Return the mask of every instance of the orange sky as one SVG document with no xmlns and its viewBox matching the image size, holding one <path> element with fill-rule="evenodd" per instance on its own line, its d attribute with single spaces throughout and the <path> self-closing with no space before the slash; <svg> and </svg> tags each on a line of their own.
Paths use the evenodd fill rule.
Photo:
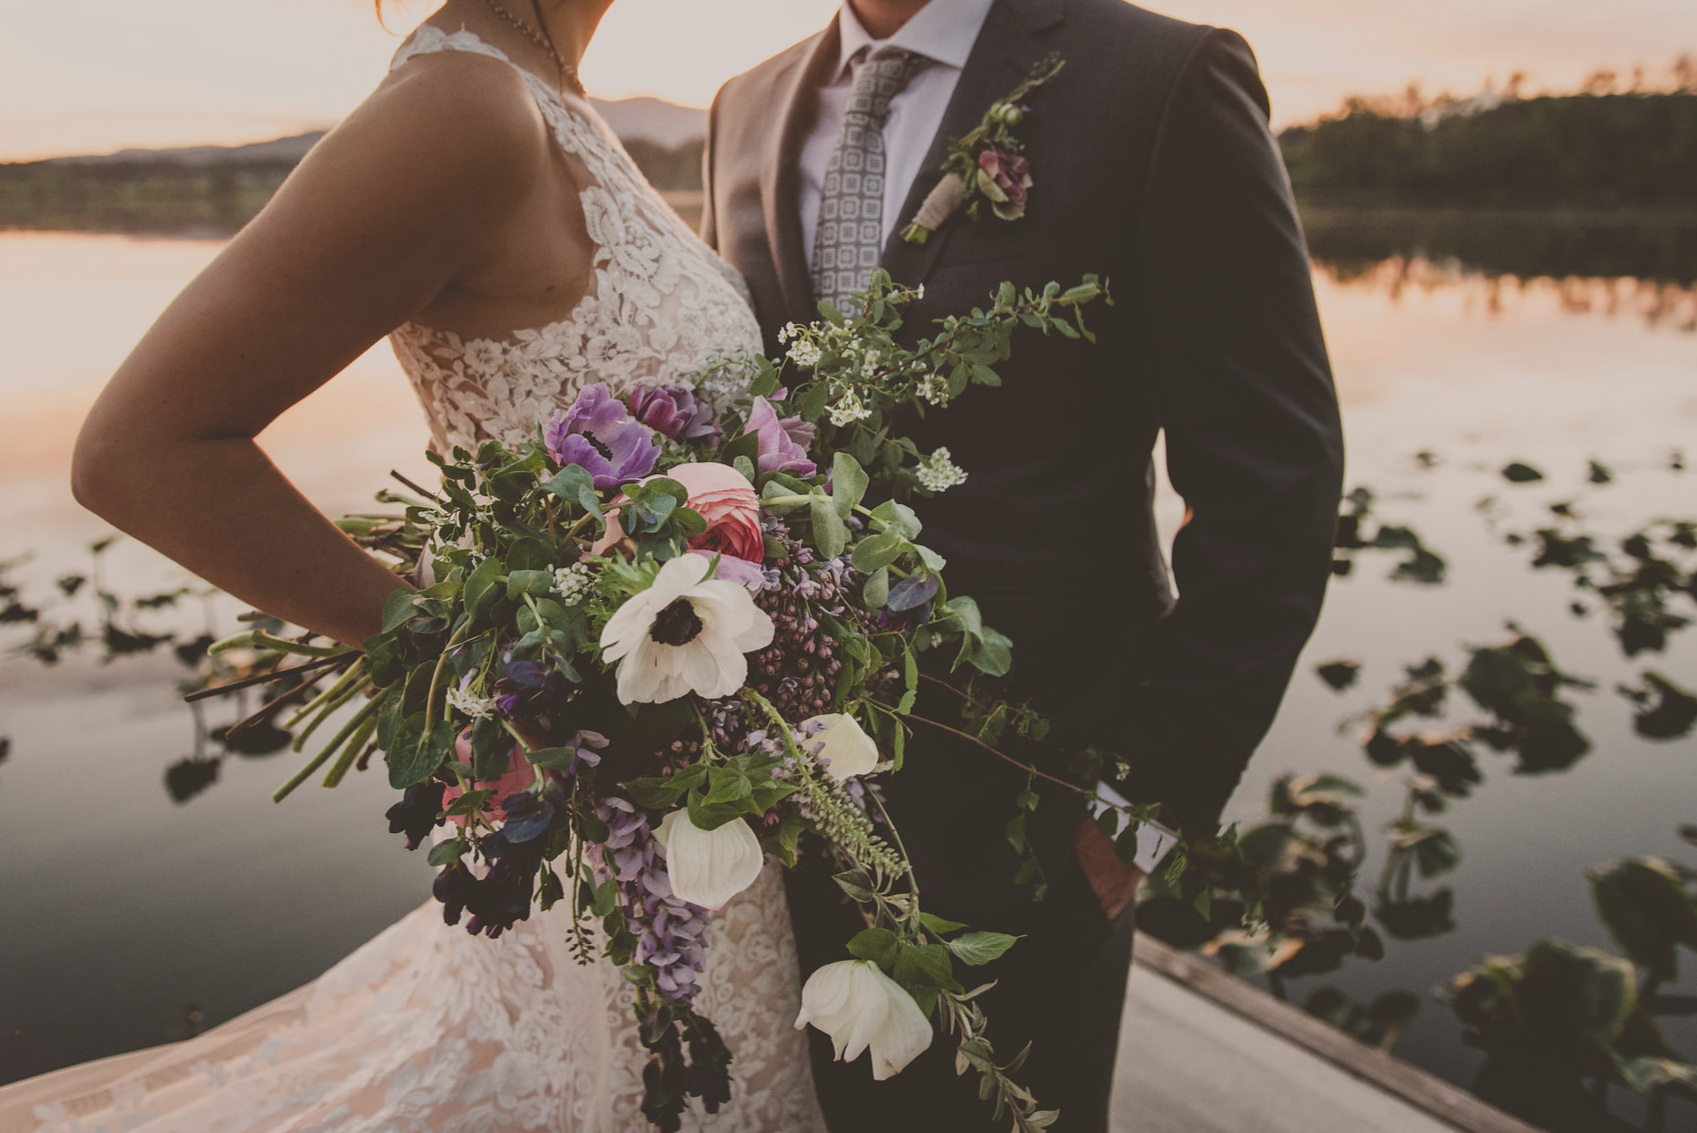
<svg viewBox="0 0 1697 1133">
<path fill-rule="evenodd" d="M 247 141 L 332 123 L 363 96 L 381 73 L 397 39 L 377 26 L 366 0 L 0 0 L 0 160 L 108 150 L 122 146 Z M 1152 5 L 1177 16 L 1238 28 L 1257 46 L 1281 125 L 1333 108 L 1346 93 L 1397 91 L 1410 79 L 1471 94 L 1486 77 L 1525 68 L 1539 85 L 1569 86 L 1595 66 L 1665 68 L 1681 50 L 1697 52 L 1697 5 L 1690 0 L 1312 0 L 1163 0 Z M 608 98 L 647 93 L 698 105 L 706 102 L 720 81 L 825 24 L 836 0 L 617 0 L 585 62 L 584 76 L 592 91 Z M 401 31 L 430 9 L 427 0 L 413 0 L 390 20 Z"/>
</svg>

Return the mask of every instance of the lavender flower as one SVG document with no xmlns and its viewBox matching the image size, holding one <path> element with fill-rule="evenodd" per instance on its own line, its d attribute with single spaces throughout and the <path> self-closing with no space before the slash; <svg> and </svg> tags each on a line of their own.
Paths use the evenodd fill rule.
<svg viewBox="0 0 1697 1133">
<path fill-rule="evenodd" d="M 577 464 L 591 473 L 596 490 L 608 491 L 642 479 L 652 471 L 661 451 L 652 431 L 629 416 L 626 405 L 612 396 L 604 385 L 596 384 L 584 389 L 570 408 L 553 416 L 545 428 L 545 442 L 550 456 L 561 466 Z"/>
<path fill-rule="evenodd" d="M 629 402 L 630 411 L 637 420 L 665 437 L 693 439 L 713 435 L 720 432 L 710 408 L 697 402 L 693 391 L 682 387 L 658 386 L 639 388 L 631 394 Z"/>
</svg>

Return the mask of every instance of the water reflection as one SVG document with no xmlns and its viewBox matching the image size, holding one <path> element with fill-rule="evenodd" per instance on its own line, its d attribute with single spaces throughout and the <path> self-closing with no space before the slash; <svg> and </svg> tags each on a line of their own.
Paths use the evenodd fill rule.
<svg viewBox="0 0 1697 1133">
<path fill-rule="evenodd" d="M 1641 318 L 1651 327 L 1697 332 L 1697 285 L 1628 277 L 1545 276 L 1525 278 L 1507 274 L 1488 274 L 1457 260 L 1434 261 L 1423 256 L 1405 257 L 1400 255 L 1369 263 L 1315 261 L 1323 275 L 1338 286 L 1381 293 L 1393 303 L 1400 302 L 1409 291 L 1429 294 L 1443 290 L 1466 290 L 1471 304 L 1491 315 L 1499 315 L 1526 301 L 1551 301 L 1563 314 L 1618 316 L 1626 314 Z"/>
</svg>

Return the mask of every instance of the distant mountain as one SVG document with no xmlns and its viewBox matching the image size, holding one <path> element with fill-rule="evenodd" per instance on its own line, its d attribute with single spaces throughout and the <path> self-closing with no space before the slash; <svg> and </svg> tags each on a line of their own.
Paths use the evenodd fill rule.
<svg viewBox="0 0 1697 1133">
<path fill-rule="evenodd" d="M 669 149 L 674 149 L 705 137 L 707 125 L 706 109 L 683 106 L 655 98 L 637 97 L 612 101 L 592 100 L 593 104 L 617 135 L 624 141 L 640 140 L 648 141 Z"/>
<path fill-rule="evenodd" d="M 131 148 L 103 155 L 76 155 L 49 159 L 41 164 L 64 165 L 101 165 L 161 162 L 197 168 L 225 165 L 270 164 L 275 163 L 292 165 L 299 162 L 316 142 L 324 136 L 325 131 L 314 131 L 279 139 L 234 146 L 209 145 L 156 149 Z"/>
<path fill-rule="evenodd" d="M 48 159 L 48 165 L 105 165 L 127 163 L 167 162 L 191 168 L 205 168 L 223 165 L 290 165 L 297 163 L 324 134 L 322 130 L 282 138 L 235 146 L 208 145 L 157 149 L 132 148 L 102 155 L 78 155 Z M 627 143 L 646 142 L 665 150 L 674 150 L 703 139 L 706 131 L 706 110 L 647 97 L 591 102 L 620 139 Z"/>
</svg>

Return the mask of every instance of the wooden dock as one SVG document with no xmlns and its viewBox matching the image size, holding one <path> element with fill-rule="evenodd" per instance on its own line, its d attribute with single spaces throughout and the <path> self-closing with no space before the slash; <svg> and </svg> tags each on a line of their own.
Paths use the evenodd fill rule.
<svg viewBox="0 0 1697 1133">
<path fill-rule="evenodd" d="M 1137 937 L 1122 1029 L 1114 1100 L 1113 1133 L 1539 1133 L 1534 1128 L 1490 1106 L 1449 1083 L 1355 1040 L 1304 1012 L 1146 935 Z"/>
</svg>

